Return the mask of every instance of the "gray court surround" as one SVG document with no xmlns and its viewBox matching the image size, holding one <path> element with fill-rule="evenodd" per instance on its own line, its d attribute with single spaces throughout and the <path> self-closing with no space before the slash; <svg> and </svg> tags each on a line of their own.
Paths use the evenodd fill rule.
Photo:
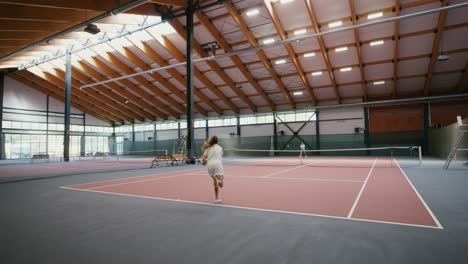
<svg viewBox="0 0 468 264">
<path fill-rule="evenodd" d="M 468 167 L 457 164 L 447 171 L 442 171 L 443 160 L 426 161 L 423 168 L 402 165 L 405 172 L 443 225 L 443 230 L 307 216 L 182 203 L 95 193 L 79 192 L 58 188 L 68 185 L 151 174 L 175 170 L 189 169 L 194 167 L 161 168 L 154 170 L 134 170 L 47 178 L 27 181 L 0 184 L 0 263 L 191 263 L 425 263 L 466 263 L 468 243 L 468 194 L 465 189 L 468 184 Z M 207 177 L 207 191 L 211 191 L 209 179 Z"/>
</svg>

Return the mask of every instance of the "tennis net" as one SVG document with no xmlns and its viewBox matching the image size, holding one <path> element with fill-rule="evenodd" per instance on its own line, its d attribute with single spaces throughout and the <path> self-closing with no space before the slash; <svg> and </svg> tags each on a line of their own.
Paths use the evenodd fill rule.
<svg viewBox="0 0 468 264">
<path fill-rule="evenodd" d="M 164 149 L 157 149 L 155 150 L 129 151 L 126 152 L 116 153 L 101 152 L 91 153 L 83 156 L 77 157 L 79 161 L 102 162 L 128 163 L 136 163 L 151 164 L 152 160 L 157 157 L 164 155 L 168 155 L 168 150 Z"/>
<path fill-rule="evenodd" d="M 381 167 L 412 166 L 421 166 L 422 162 L 421 148 L 418 146 L 394 146 L 390 147 L 359 148 L 339 149 L 306 150 L 302 152 L 299 150 L 267 150 L 245 149 L 225 149 L 224 152 L 226 163 L 241 163 L 246 166 L 277 166 L 281 167 L 294 166 L 327 167 L 362 168 Z"/>
</svg>

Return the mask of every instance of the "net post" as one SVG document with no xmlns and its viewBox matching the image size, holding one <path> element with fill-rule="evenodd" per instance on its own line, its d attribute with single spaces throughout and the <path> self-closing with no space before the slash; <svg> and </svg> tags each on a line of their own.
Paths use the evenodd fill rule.
<svg viewBox="0 0 468 264">
<path fill-rule="evenodd" d="M 422 151 L 421 146 L 418 146 L 418 150 L 419 164 L 420 168 L 422 165 Z"/>
</svg>

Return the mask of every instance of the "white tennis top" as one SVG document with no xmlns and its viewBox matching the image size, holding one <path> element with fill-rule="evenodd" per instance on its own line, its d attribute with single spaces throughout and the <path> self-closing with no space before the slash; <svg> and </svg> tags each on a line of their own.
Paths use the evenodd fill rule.
<svg viewBox="0 0 468 264">
<path fill-rule="evenodd" d="M 300 146 L 301 151 L 302 150 L 305 150 L 305 144 L 302 143 Z"/>
<path fill-rule="evenodd" d="M 219 145 L 216 144 L 211 147 L 205 150 L 204 154 L 207 158 L 207 164 L 208 174 L 211 176 L 218 176 L 224 175 L 224 171 L 222 162 L 223 150 Z"/>
<path fill-rule="evenodd" d="M 208 163 L 211 161 L 220 160 L 218 161 L 222 160 L 223 152 L 223 151 L 222 147 L 217 144 L 216 144 L 211 147 L 207 148 L 204 153 L 206 155 Z"/>
</svg>

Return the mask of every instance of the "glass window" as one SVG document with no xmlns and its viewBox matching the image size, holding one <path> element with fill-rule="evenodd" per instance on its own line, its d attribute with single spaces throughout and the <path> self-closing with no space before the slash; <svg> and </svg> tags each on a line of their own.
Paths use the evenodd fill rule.
<svg viewBox="0 0 468 264">
<path fill-rule="evenodd" d="M 47 130 L 47 124 L 45 123 L 40 123 L 39 126 L 39 130 Z"/>
<path fill-rule="evenodd" d="M 63 149 L 64 139 L 63 135 L 49 135 L 48 142 L 48 154 L 51 156 L 55 157 L 59 157 L 63 156 Z"/>
<path fill-rule="evenodd" d="M 240 119 L 240 123 L 241 125 L 256 124 L 256 117 L 254 116 L 249 116 L 245 117 L 241 117 Z"/>
<path fill-rule="evenodd" d="M 6 120 L 2 121 L 2 127 L 5 128 L 12 128 L 12 122 L 10 121 L 4 121 Z"/>
<path fill-rule="evenodd" d="M 195 120 L 194 123 L 194 127 L 197 128 L 205 127 L 206 125 L 206 121 L 204 120 Z"/>
<path fill-rule="evenodd" d="M 237 124 L 237 118 L 226 118 L 228 119 L 223 119 L 223 126 L 236 126 Z"/>
<path fill-rule="evenodd" d="M 265 117 L 265 123 L 273 123 L 274 122 L 274 118 L 273 115 L 268 115 L 266 116 Z"/>
<path fill-rule="evenodd" d="M 296 117 L 295 113 L 287 113 L 289 114 L 285 114 L 285 119 L 282 121 L 287 122 L 294 122 L 296 121 Z"/>
<path fill-rule="evenodd" d="M 71 136 L 70 139 L 70 156 L 72 156 L 76 157 L 80 156 L 81 148 L 81 136 Z"/>
<path fill-rule="evenodd" d="M 31 135 L 21 135 L 20 152 L 20 158 L 31 158 Z"/>
<path fill-rule="evenodd" d="M 21 129 L 22 127 L 22 126 L 21 122 L 12 121 L 12 125 L 11 128 L 14 129 Z"/>
<path fill-rule="evenodd" d="M 40 130 L 40 123 L 31 123 L 31 128 L 29 129 L 36 130 Z"/>
<path fill-rule="evenodd" d="M 306 118 L 306 113 L 302 112 L 303 113 L 296 113 L 296 121 L 304 121 L 308 120 Z"/>
<path fill-rule="evenodd" d="M 108 137 L 96 136 L 86 136 L 85 138 L 86 142 L 85 146 L 86 150 L 85 151 L 87 155 L 93 155 L 97 152 L 101 152 L 108 153 L 109 151 L 108 141 Z"/>
<path fill-rule="evenodd" d="M 11 134 L 5 134 L 5 151 L 6 159 L 11 159 Z"/>
<path fill-rule="evenodd" d="M 25 130 L 30 130 L 31 128 L 31 123 L 27 122 L 22 122 L 22 129 Z"/>
<path fill-rule="evenodd" d="M 11 139 L 10 158 L 13 159 L 19 159 L 21 155 L 21 135 L 16 134 L 12 134 L 14 135 L 11 135 Z"/>
</svg>

